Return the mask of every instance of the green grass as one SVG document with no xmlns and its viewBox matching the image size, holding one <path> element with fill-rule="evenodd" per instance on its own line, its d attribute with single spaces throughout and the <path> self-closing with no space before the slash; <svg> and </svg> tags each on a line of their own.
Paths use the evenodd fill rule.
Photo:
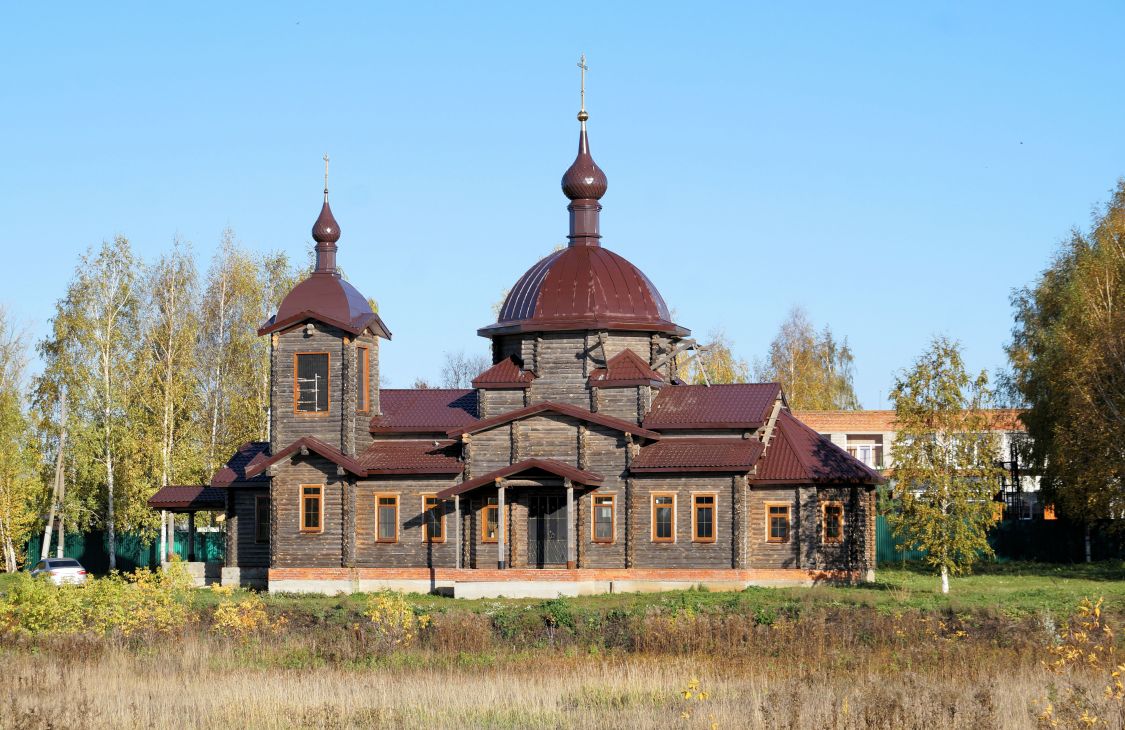
<svg viewBox="0 0 1125 730">
<path fill-rule="evenodd" d="M 646 611 L 728 611 L 753 613 L 767 623 L 771 617 L 820 607 L 841 608 L 861 605 L 883 611 L 915 610 L 926 611 L 989 611 L 1012 617 L 1043 614 L 1068 615 L 1083 597 L 1105 597 L 1108 611 L 1125 615 L 1125 561 L 1110 561 L 1088 564 L 991 563 L 978 566 L 971 575 L 952 577 L 950 594 L 940 595 L 937 576 L 919 564 L 879 568 L 875 583 L 852 586 L 834 585 L 782 588 L 751 588 L 738 592 L 679 591 L 644 594 L 625 593 L 570 598 L 558 607 L 561 615 L 611 612 L 642 613 Z M 273 610 L 299 617 L 310 624 L 342 624 L 353 620 L 363 610 L 364 595 L 322 596 L 318 595 L 268 594 L 265 601 Z M 469 612 L 518 616 L 522 611 L 543 610 L 544 602 L 539 599 L 456 599 L 412 593 L 408 600 L 420 611 L 428 613 Z M 199 590 L 194 597 L 197 607 L 217 605 L 222 597 L 208 590 Z M 0 595 L 11 577 L 0 575 Z"/>
</svg>

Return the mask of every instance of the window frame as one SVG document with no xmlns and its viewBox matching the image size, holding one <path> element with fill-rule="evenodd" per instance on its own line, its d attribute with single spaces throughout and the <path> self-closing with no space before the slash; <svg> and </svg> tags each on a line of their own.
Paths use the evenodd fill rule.
<svg viewBox="0 0 1125 730">
<path fill-rule="evenodd" d="M 765 518 L 765 539 L 767 543 L 776 544 L 787 544 L 791 542 L 792 526 L 792 509 L 793 505 L 789 502 L 771 501 L 764 502 Z M 772 515 L 770 510 L 774 507 L 781 507 L 785 509 L 786 529 L 786 536 L 784 539 L 772 537 Z"/>
<path fill-rule="evenodd" d="M 444 508 L 445 500 L 441 500 L 434 494 L 426 494 L 421 495 L 422 503 L 422 543 L 435 544 L 440 544 L 446 542 L 447 537 L 446 526 L 446 517 Z M 440 527 L 440 537 L 435 537 L 431 538 L 427 516 L 430 509 L 441 509 L 439 520 L 436 522 Z M 437 503 L 431 508 L 426 505 L 430 499 Z"/>
<path fill-rule="evenodd" d="M 254 544 L 268 544 L 270 540 L 270 532 L 272 524 L 270 509 L 270 494 L 258 494 L 254 496 Z M 266 515 L 265 530 L 265 535 L 261 534 L 262 522 L 261 518 L 263 513 Z M 266 502 L 266 506 L 263 511 L 262 502 Z"/>
<path fill-rule="evenodd" d="M 843 544 L 844 540 L 844 532 L 845 514 L 843 501 L 839 500 L 826 500 L 821 502 L 821 520 L 822 524 L 821 535 L 823 544 L 838 545 Z M 828 533 L 829 522 L 828 517 L 828 507 L 834 507 L 839 509 L 839 514 L 837 520 L 839 531 L 838 537 L 831 538 Z"/>
<path fill-rule="evenodd" d="M 481 544 L 497 544 L 500 532 L 499 511 L 498 497 L 486 497 L 484 505 L 480 510 L 481 514 L 480 520 L 481 540 Z M 495 513 L 496 537 L 492 538 L 488 538 L 488 516 L 490 512 Z"/>
<path fill-rule="evenodd" d="M 677 494 L 674 492 L 653 492 L 650 496 L 650 539 L 652 543 L 665 544 L 671 544 L 676 542 L 677 531 L 676 526 Z M 670 507 L 671 519 L 671 535 L 668 537 L 657 537 L 657 498 L 670 497 L 672 501 L 670 506 L 663 504 L 660 508 Z"/>
<path fill-rule="evenodd" d="M 294 353 L 293 358 L 293 414 L 302 417 L 329 417 L 332 403 L 331 390 L 331 353 L 327 351 L 303 351 Z M 327 357 L 326 378 L 326 408 L 323 412 L 318 410 L 310 411 L 305 411 L 298 408 L 300 400 L 299 367 L 299 358 L 304 355 L 323 355 Z"/>
<path fill-rule="evenodd" d="M 379 544 L 393 544 L 399 542 L 400 528 L 400 501 L 398 493 L 376 493 L 374 496 L 376 511 L 375 509 L 375 542 Z M 385 507 L 393 506 L 380 504 L 382 499 L 393 499 L 394 519 L 394 534 L 393 538 L 388 538 L 381 536 L 380 532 L 381 520 L 380 511 Z"/>
<path fill-rule="evenodd" d="M 301 484 L 299 487 L 299 532 L 303 534 L 321 534 L 324 530 L 324 492 L 325 488 L 323 484 Z M 317 504 L 318 526 L 315 528 L 306 527 L 306 499 L 308 498 L 305 492 L 305 488 L 315 488 L 319 490 L 316 498 Z"/>
<path fill-rule="evenodd" d="M 357 397 L 357 413 L 368 413 L 370 409 L 370 346 L 365 344 L 356 344 L 357 370 L 357 382 L 360 387 Z"/>
<path fill-rule="evenodd" d="M 695 543 L 715 543 L 717 539 L 718 513 L 718 494 L 714 492 L 701 492 L 692 494 L 692 512 L 691 516 L 692 524 L 692 541 Z M 698 519 L 697 515 L 700 508 L 697 500 L 701 497 L 709 497 L 712 501 L 706 507 L 711 509 L 711 537 L 700 537 L 698 534 Z"/>
<path fill-rule="evenodd" d="M 616 493 L 610 494 L 595 494 L 592 497 L 591 541 L 596 544 L 612 544 L 616 542 L 617 524 L 616 497 Z M 599 499 L 608 499 L 611 516 L 611 534 L 609 538 L 599 538 L 597 535 L 597 511 L 600 506 L 606 506 L 597 504 Z"/>
</svg>

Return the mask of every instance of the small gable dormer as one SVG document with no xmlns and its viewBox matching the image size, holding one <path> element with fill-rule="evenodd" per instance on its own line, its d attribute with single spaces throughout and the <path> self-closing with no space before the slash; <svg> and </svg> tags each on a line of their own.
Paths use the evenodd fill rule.
<svg viewBox="0 0 1125 730">
<path fill-rule="evenodd" d="M 322 209 L 312 229 L 316 256 L 315 270 L 288 293 L 275 313 L 257 332 L 271 337 L 271 449 L 274 454 L 300 438 L 314 437 L 352 457 L 371 442 L 367 423 L 380 412 L 379 383 L 379 338 L 391 339 L 390 332 L 364 296 L 341 276 L 335 262 L 340 230 L 329 206 L 327 184 Z"/>
</svg>

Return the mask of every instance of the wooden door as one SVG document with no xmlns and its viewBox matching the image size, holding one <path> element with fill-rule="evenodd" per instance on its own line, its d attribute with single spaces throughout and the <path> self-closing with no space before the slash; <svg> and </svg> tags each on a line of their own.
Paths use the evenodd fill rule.
<svg viewBox="0 0 1125 730">
<path fill-rule="evenodd" d="M 566 506 L 565 499 L 558 495 L 530 495 L 528 505 L 528 566 L 541 568 L 545 566 L 565 565 L 567 542 Z"/>
</svg>

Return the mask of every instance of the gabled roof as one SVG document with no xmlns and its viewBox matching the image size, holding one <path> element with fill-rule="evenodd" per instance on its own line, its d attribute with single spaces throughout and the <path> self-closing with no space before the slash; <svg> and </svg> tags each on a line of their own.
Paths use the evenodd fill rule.
<svg viewBox="0 0 1125 730">
<path fill-rule="evenodd" d="M 496 470 L 448 488 L 437 493 L 437 497 L 445 499 L 494 483 L 496 479 L 500 479 L 530 472 L 544 472 L 588 486 L 600 486 L 605 478 L 600 474 L 580 469 L 557 460 L 542 458 L 531 458 Z"/>
<path fill-rule="evenodd" d="M 260 474 L 254 477 L 247 477 L 245 471 L 248 464 L 260 455 L 268 456 L 269 442 L 248 442 L 241 445 L 224 466 L 219 469 L 212 477 L 210 484 L 214 487 L 224 487 L 232 485 L 244 485 L 269 484 L 269 479 L 265 474 Z"/>
<path fill-rule="evenodd" d="M 460 474 L 463 470 L 463 464 L 458 458 L 455 442 L 449 441 L 435 442 L 431 440 L 379 440 L 372 443 L 357 459 L 369 476 L 379 474 Z"/>
<path fill-rule="evenodd" d="M 453 389 L 384 389 L 379 392 L 382 414 L 372 418 L 369 426 L 371 433 L 440 433 L 452 429 L 462 429 L 477 421 L 477 396 L 475 390 Z"/>
<path fill-rule="evenodd" d="M 895 410 L 827 410 L 817 411 L 794 411 L 794 417 L 820 433 L 840 433 L 869 434 L 893 432 L 898 431 Z M 1019 419 L 1023 411 L 1016 409 L 1001 409 L 987 410 L 993 431 L 1006 431 L 1025 432 L 1027 427 Z"/>
<path fill-rule="evenodd" d="M 638 456 L 630 465 L 630 471 L 638 473 L 693 472 L 719 472 L 748 473 L 753 469 L 762 453 L 764 446 L 758 439 L 726 438 L 667 438 L 643 447 Z"/>
<path fill-rule="evenodd" d="M 514 356 L 509 356 L 478 375 L 472 382 L 473 388 L 496 389 L 520 389 L 527 388 L 536 377 L 534 373 L 523 369 L 523 362 Z"/>
<path fill-rule="evenodd" d="M 786 410 L 782 410 L 778 417 L 772 439 L 753 479 L 754 484 L 832 483 L 839 482 L 873 484 L 884 481 L 879 473 L 865 465 L 831 442 L 829 438 L 821 435 L 801 422 Z"/>
<path fill-rule="evenodd" d="M 162 488 L 148 500 L 148 504 L 152 509 L 178 511 L 207 511 L 224 509 L 226 504 L 226 493 L 223 489 L 199 485 L 193 486 L 167 486 Z"/>
<path fill-rule="evenodd" d="M 545 401 L 508 412 L 461 427 L 448 429 L 447 435 L 453 437 L 463 434 L 472 434 L 514 421 L 542 413 L 556 413 L 650 439 L 655 440 L 660 439 L 660 434 L 638 426 L 634 423 L 618 418 L 594 412 L 572 405 Z"/>
<path fill-rule="evenodd" d="M 752 384 L 700 385 L 678 385 L 661 389 L 643 423 L 644 428 L 657 429 L 755 429 L 763 425 L 768 419 L 775 402 L 781 392 L 780 385 L 776 383 L 756 383 Z"/>
<path fill-rule="evenodd" d="M 271 466 L 303 450 L 314 453 L 358 476 L 366 476 L 366 470 L 358 461 L 344 454 L 338 449 L 314 437 L 306 436 L 298 439 L 272 456 L 267 457 L 264 453 L 257 456 L 248 464 L 245 471 L 248 476 L 255 476 L 263 473 Z"/>
<path fill-rule="evenodd" d="M 606 367 L 593 370 L 588 377 L 587 386 L 606 388 L 654 385 L 659 386 L 665 384 L 662 376 L 651 368 L 644 360 L 630 349 L 626 349 L 613 357 L 606 363 Z"/>
</svg>

